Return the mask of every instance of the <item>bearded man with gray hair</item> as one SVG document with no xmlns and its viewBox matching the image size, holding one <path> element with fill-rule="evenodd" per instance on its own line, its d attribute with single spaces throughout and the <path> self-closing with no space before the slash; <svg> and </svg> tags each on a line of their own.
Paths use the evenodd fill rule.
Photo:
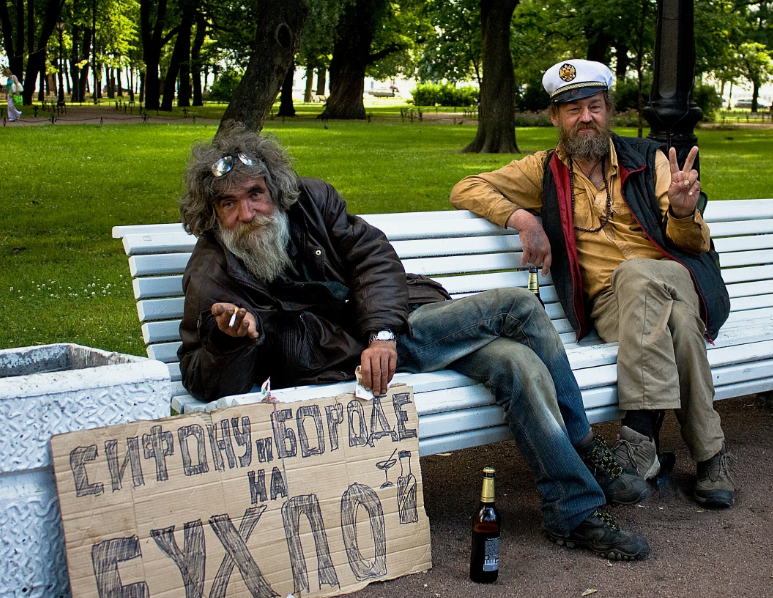
<svg viewBox="0 0 773 598">
<path fill-rule="evenodd" d="M 646 479 L 656 476 L 660 468 L 656 444 L 665 409 L 674 409 L 685 441 L 698 468 L 693 498 L 702 505 L 723 508 L 734 504 L 734 486 L 719 417 L 713 407 L 714 389 L 703 336 L 713 339 L 729 315 L 729 299 L 711 243 L 709 230 L 697 205 L 701 190 L 697 171 L 692 169 L 699 148 L 693 147 L 680 170 L 674 148 L 666 149 L 650 139 L 621 138 L 609 130 L 611 72 L 605 65 L 584 59 L 558 62 L 544 74 L 543 84 L 551 99 L 549 115 L 560 136 L 555 151 L 541 151 L 495 171 L 465 178 L 451 192 L 452 205 L 470 210 L 499 225 L 518 229 L 523 248 L 522 262 L 541 266 L 543 276 L 550 272 L 565 313 L 581 338 L 590 332 L 592 323 L 603 341 L 618 342 L 617 389 L 620 408 L 626 412 L 616 444 L 612 450 L 621 465 L 635 469 Z"/>
<path fill-rule="evenodd" d="M 363 387 L 383 395 L 396 370 L 418 373 L 449 367 L 486 385 L 502 409 L 519 448 L 534 472 L 542 500 L 544 527 L 550 539 L 568 547 L 583 546 L 608 559 L 639 560 L 650 553 L 644 537 L 621 529 L 601 506 L 608 502 L 634 504 L 650 493 L 646 481 L 616 464 L 608 448 L 594 439 L 583 408 L 582 398 L 561 341 L 537 298 L 526 289 L 500 289 L 453 300 L 439 284 L 425 277 L 405 273 L 400 260 L 382 232 L 346 211 L 346 204 L 332 186 L 320 180 L 297 177 L 280 147 L 273 141 L 235 126 L 221 132 L 211 144 L 198 144 L 186 171 L 188 192 L 179 204 L 183 225 L 199 238 L 183 277 L 185 308 L 180 328 L 182 343 L 179 353 L 183 383 L 193 396 L 210 401 L 226 395 L 246 393 L 270 377 L 273 388 L 353 380 L 356 366 L 361 366 Z M 578 451 L 593 452 L 593 471 L 580 458 Z"/>
</svg>

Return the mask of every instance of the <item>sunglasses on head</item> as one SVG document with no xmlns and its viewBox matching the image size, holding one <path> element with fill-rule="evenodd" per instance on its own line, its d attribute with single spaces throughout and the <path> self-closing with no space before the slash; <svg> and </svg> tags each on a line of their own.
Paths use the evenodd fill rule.
<svg viewBox="0 0 773 598">
<path fill-rule="evenodd" d="M 244 152 L 239 152 L 236 154 L 226 155 L 218 160 L 212 165 L 211 170 L 213 175 L 218 178 L 223 176 L 232 170 L 234 165 L 234 158 L 238 158 L 245 166 L 252 166 L 256 163 L 248 156 Z"/>
</svg>

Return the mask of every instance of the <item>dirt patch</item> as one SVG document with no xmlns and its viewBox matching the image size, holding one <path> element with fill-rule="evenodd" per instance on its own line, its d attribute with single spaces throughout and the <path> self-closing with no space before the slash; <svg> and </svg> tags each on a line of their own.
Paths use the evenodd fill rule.
<svg viewBox="0 0 773 598">
<path fill-rule="evenodd" d="M 591 594 L 594 598 L 632 596 L 662 597 L 751 596 L 773 596 L 773 515 L 770 504 L 773 487 L 773 445 L 773 410 L 751 396 L 716 403 L 729 449 L 737 458 L 734 472 L 738 489 L 734 508 L 722 512 L 702 509 L 690 498 L 696 474 L 673 414 L 669 412 L 661 435 L 663 450 L 674 450 L 677 460 L 672 476 L 672 483 L 639 505 L 610 509 L 622 526 L 639 531 L 647 538 L 653 552 L 646 561 L 631 563 L 610 562 L 584 550 L 569 550 L 550 543 L 541 530 L 540 505 L 532 474 L 511 441 L 452 453 L 449 457 L 437 455 L 421 459 L 426 510 L 431 522 L 433 569 L 428 572 L 370 586 L 352 596 L 360 598 L 424 597 L 429 598 L 457 598 L 473 596 L 579 597 L 587 590 L 598 590 Z M 504 521 L 501 542 L 501 567 L 498 581 L 490 586 L 479 586 L 468 579 L 471 516 L 478 502 L 482 467 L 490 465 L 497 469 L 497 504 Z M 616 438 L 619 422 L 611 422 L 594 426 L 610 443 Z"/>
</svg>

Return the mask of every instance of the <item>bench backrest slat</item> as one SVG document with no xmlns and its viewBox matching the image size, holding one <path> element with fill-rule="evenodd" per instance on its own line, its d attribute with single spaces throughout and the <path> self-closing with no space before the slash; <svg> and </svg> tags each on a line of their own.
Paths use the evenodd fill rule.
<svg viewBox="0 0 773 598">
<path fill-rule="evenodd" d="M 773 232 L 773 220 L 767 219 L 766 220 L 732 221 L 709 223 L 711 234 L 714 239 L 743 235 L 760 234 L 765 234 Z"/>
<path fill-rule="evenodd" d="M 182 279 L 182 275 L 169 276 L 136 278 L 133 281 L 134 298 L 138 300 L 150 298 L 157 298 L 179 296 L 183 294 Z"/>
<path fill-rule="evenodd" d="M 768 219 L 773 218 L 773 199 L 759 199 L 755 200 L 709 201 L 705 210 L 704 218 L 708 223 L 728 221 L 739 221 Z"/>
<path fill-rule="evenodd" d="M 715 248 L 719 253 L 725 253 L 773 248 L 773 234 L 758 234 L 739 237 L 727 237 L 714 240 Z"/>
<path fill-rule="evenodd" d="M 773 262 L 773 250 L 758 250 L 754 251 L 741 251 L 721 254 L 720 263 L 723 268 L 731 268 L 739 266 L 748 266 L 768 264 Z"/>
</svg>

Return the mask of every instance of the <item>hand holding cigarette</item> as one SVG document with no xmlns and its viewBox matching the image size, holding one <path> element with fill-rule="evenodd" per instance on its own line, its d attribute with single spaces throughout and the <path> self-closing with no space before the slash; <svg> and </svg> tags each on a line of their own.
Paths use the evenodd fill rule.
<svg viewBox="0 0 773 598">
<path fill-rule="evenodd" d="M 215 316 L 218 327 L 222 332 L 230 336 L 238 338 L 248 336 L 253 339 L 258 339 L 257 324 L 256 319 L 250 312 L 245 309 L 229 303 L 217 303 L 212 306 L 211 312 Z"/>
</svg>

